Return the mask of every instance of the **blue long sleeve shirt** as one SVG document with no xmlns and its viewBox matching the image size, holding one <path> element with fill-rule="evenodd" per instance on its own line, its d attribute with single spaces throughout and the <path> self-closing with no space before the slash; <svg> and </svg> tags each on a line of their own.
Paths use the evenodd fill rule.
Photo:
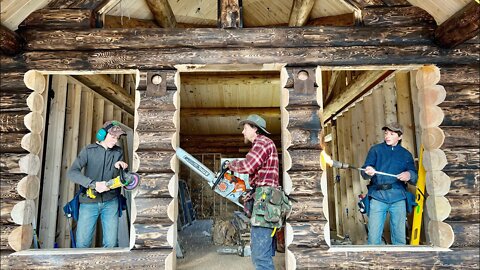
<svg viewBox="0 0 480 270">
<path fill-rule="evenodd" d="M 404 148 L 399 143 L 395 146 L 390 146 L 383 142 L 384 143 L 377 144 L 371 147 L 367 155 L 366 160 L 362 168 L 366 168 L 368 166 L 372 166 L 377 171 L 396 175 L 406 171 L 410 172 L 411 177 L 408 183 L 415 185 L 418 177 L 413 158 L 410 152 Z M 371 179 L 367 194 L 377 200 L 387 203 L 392 203 L 406 199 L 406 184 L 394 177 L 376 174 L 372 177 L 367 175 L 363 170 L 361 173 L 364 179 Z M 391 184 L 393 188 L 385 190 L 376 190 L 375 185 Z"/>
</svg>

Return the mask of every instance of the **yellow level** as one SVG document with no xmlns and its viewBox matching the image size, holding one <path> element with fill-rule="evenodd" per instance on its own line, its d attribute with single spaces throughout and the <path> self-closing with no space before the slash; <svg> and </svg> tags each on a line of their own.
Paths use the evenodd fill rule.
<svg viewBox="0 0 480 270">
<path fill-rule="evenodd" d="M 420 236 L 422 221 L 423 207 L 425 198 L 424 197 L 425 191 L 426 177 L 426 173 L 425 169 L 423 165 L 423 154 L 424 150 L 423 145 L 420 146 L 419 163 L 418 176 L 416 194 L 416 201 L 417 205 L 414 210 L 412 229 L 412 232 L 410 241 L 410 245 L 419 245 L 420 240 Z"/>
</svg>

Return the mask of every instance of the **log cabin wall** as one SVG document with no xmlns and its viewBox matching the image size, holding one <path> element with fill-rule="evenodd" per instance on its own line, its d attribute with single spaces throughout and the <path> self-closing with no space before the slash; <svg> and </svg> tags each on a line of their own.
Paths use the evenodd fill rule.
<svg viewBox="0 0 480 270">
<path fill-rule="evenodd" d="M 451 252 L 327 252 L 329 240 L 325 239 L 324 229 L 326 222 L 323 196 L 319 189 L 320 165 L 318 161 L 319 144 L 307 140 L 305 145 L 293 138 L 295 134 L 315 134 L 320 128 L 310 119 L 318 116 L 318 104 L 289 102 L 288 129 L 292 135 L 292 144 L 284 158 L 284 162 L 291 159 L 287 177 L 292 178 L 293 186 L 292 193 L 300 200 L 289 219 L 293 238 L 288 248 L 288 266 L 298 269 L 325 267 L 405 267 L 431 268 L 440 265 L 448 267 L 478 268 L 478 214 L 479 197 L 471 194 L 478 194 L 478 137 L 471 136 L 478 128 L 478 43 L 469 41 L 451 50 L 438 48 L 430 41 L 431 28 L 427 26 L 406 27 L 400 26 L 394 28 L 370 27 L 323 27 L 303 29 L 277 28 L 231 30 L 213 29 L 174 30 L 152 29 L 112 31 L 108 30 L 65 30 L 59 31 L 27 29 L 23 34 L 27 41 L 25 53 L 15 56 L 2 56 L 2 94 L 5 85 L 20 95 L 26 95 L 22 86 L 23 73 L 30 69 L 49 70 L 101 70 L 121 68 L 139 68 L 145 76 L 148 71 L 159 70 L 173 77 L 174 66 L 178 64 L 246 64 L 287 63 L 289 68 L 304 67 L 312 70 L 316 65 L 336 67 L 353 66 L 359 67 L 390 66 L 404 67 L 413 64 L 436 64 L 441 68 L 447 94 L 446 102 L 440 105 L 446 115 L 441 127 L 446 127 L 447 137 L 443 146 L 449 162 L 444 171 L 452 175 L 452 187 L 446 198 L 459 198 L 456 205 L 452 205 L 452 215 L 446 220 L 459 228 L 455 231 L 464 232 L 454 243 Z M 172 241 L 166 239 L 168 227 L 172 227 L 174 217 L 168 216 L 167 208 L 174 200 L 175 192 L 169 192 L 168 188 L 176 171 L 170 164 L 174 154 L 171 139 L 176 137 L 174 117 L 174 91 L 167 91 L 164 96 L 156 97 L 149 95 L 146 87 L 139 86 L 140 97 L 136 115 L 138 138 L 138 171 L 142 173 L 144 186 L 138 191 L 136 202 L 138 214 L 134 227 L 138 231 L 134 249 L 126 254 L 122 252 L 96 255 L 95 261 L 111 268 L 118 268 L 126 264 L 134 264 L 138 267 L 161 267 L 172 264 Z M 12 268 L 34 264 L 59 267 L 91 260 L 91 255 L 2 256 L 3 261 Z M 28 132 L 23 125 L 25 104 L 16 100 L 18 108 L 1 112 L 2 123 L 13 123 L 2 126 L 2 134 Z M 2 182 L 16 172 L 15 168 L 23 150 L 12 145 L 10 152 L 2 152 Z M 2 236 L 10 228 L 2 224 Z M 9 211 L 2 212 L 2 218 L 9 215 Z M 2 207 L 8 200 L 2 196 Z M 173 80 L 167 77 L 171 88 Z M 224 42 L 228 35 L 228 47 Z M 295 35 L 295 40 L 286 38 Z M 10 180 L 15 186 L 16 180 Z M 308 209 L 302 205 L 311 205 Z"/>
</svg>

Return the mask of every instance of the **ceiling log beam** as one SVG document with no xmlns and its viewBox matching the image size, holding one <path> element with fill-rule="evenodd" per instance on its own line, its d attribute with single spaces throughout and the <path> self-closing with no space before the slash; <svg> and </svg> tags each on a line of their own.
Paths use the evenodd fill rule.
<svg viewBox="0 0 480 270">
<path fill-rule="evenodd" d="M 23 45 L 23 41 L 21 37 L 21 36 L 2 25 L 0 25 L 0 49 L 3 54 L 8 55 L 13 55 L 17 54 L 22 51 Z"/>
<path fill-rule="evenodd" d="M 147 3 L 150 9 L 154 16 L 156 22 L 163 28 L 176 28 L 177 24 L 174 13 L 173 12 L 170 5 L 167 0 L 146 0 Z"/>
<path fill-rule="evenodd" d="M 434 38 L 436 43 L 440 46 L 446 48 L 452 48 L 476 36 L 480 31 L 479 24 L 480 26 L 480 4 L 474 1 L 472 1 L 447 20 L 436 28 Z"/>
<path fill-rule="evenodd" d="M 242 4 L 241 0 L 219 0 L 218 3 L 218 28 L 243 28 L 243 23 Z"/>
<path fill-rule="evenodd" d="M 300 27 L 305 25 L 309 18 L 312 9 L 315 3 L 315 0 L 294 0 L 292 6 L 292 8 L 290 14 L 288 26 L 291 27 Z"/>
<path fill-rule="evenodd" d="M 52 0 L 48 5 L 49 8 L 62 9 L 90 9 L 92 10 L 96 8 L 104 2 L 106 0 Z"/>
<path fill-rule="evenodd" d="M 113 82 L 111 78 L 107 75 L 103 74 L 98 74 L 96 75 L 88 75 L 84 76 L 76 75 L 71 76 L 76 79 L 102 96 L 108 99 L 121 108 L 133 115 L 135 106 L 133 97 L 129 95 L 124 88 L 117 84 Z"/>
<path fill-rule="evenodd" d="M 332 101 L 325 106 L 323 111 L 322 118 L 326 121 L 335 115 L 352 102 L 352 101 L 368 91 L 380 81 L 393 72 L 391 71 L 377 70 L 365 72 L 357 77 L 353 82 L 349 84 L 345 90 L 339 95 L 333 97 Z"/>
</svg>

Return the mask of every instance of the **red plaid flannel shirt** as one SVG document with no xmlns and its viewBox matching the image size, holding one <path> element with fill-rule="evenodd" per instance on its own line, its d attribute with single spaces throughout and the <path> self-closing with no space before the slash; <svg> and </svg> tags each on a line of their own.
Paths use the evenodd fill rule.
<svg viewBox="0 0 480 270">
<path fill-rule="evenodd" d="M 250 185 L 255 187 L 268 186 L 279 187 L 279 161 L 276 147 L 273 141 L 269 138 L 259 134 L 254 141 L 252 147 L 244 160 L 237 160 L 230 162 L 229 169 L 235 172 L 249 174 L 249 181 Z"/>
</svg>

